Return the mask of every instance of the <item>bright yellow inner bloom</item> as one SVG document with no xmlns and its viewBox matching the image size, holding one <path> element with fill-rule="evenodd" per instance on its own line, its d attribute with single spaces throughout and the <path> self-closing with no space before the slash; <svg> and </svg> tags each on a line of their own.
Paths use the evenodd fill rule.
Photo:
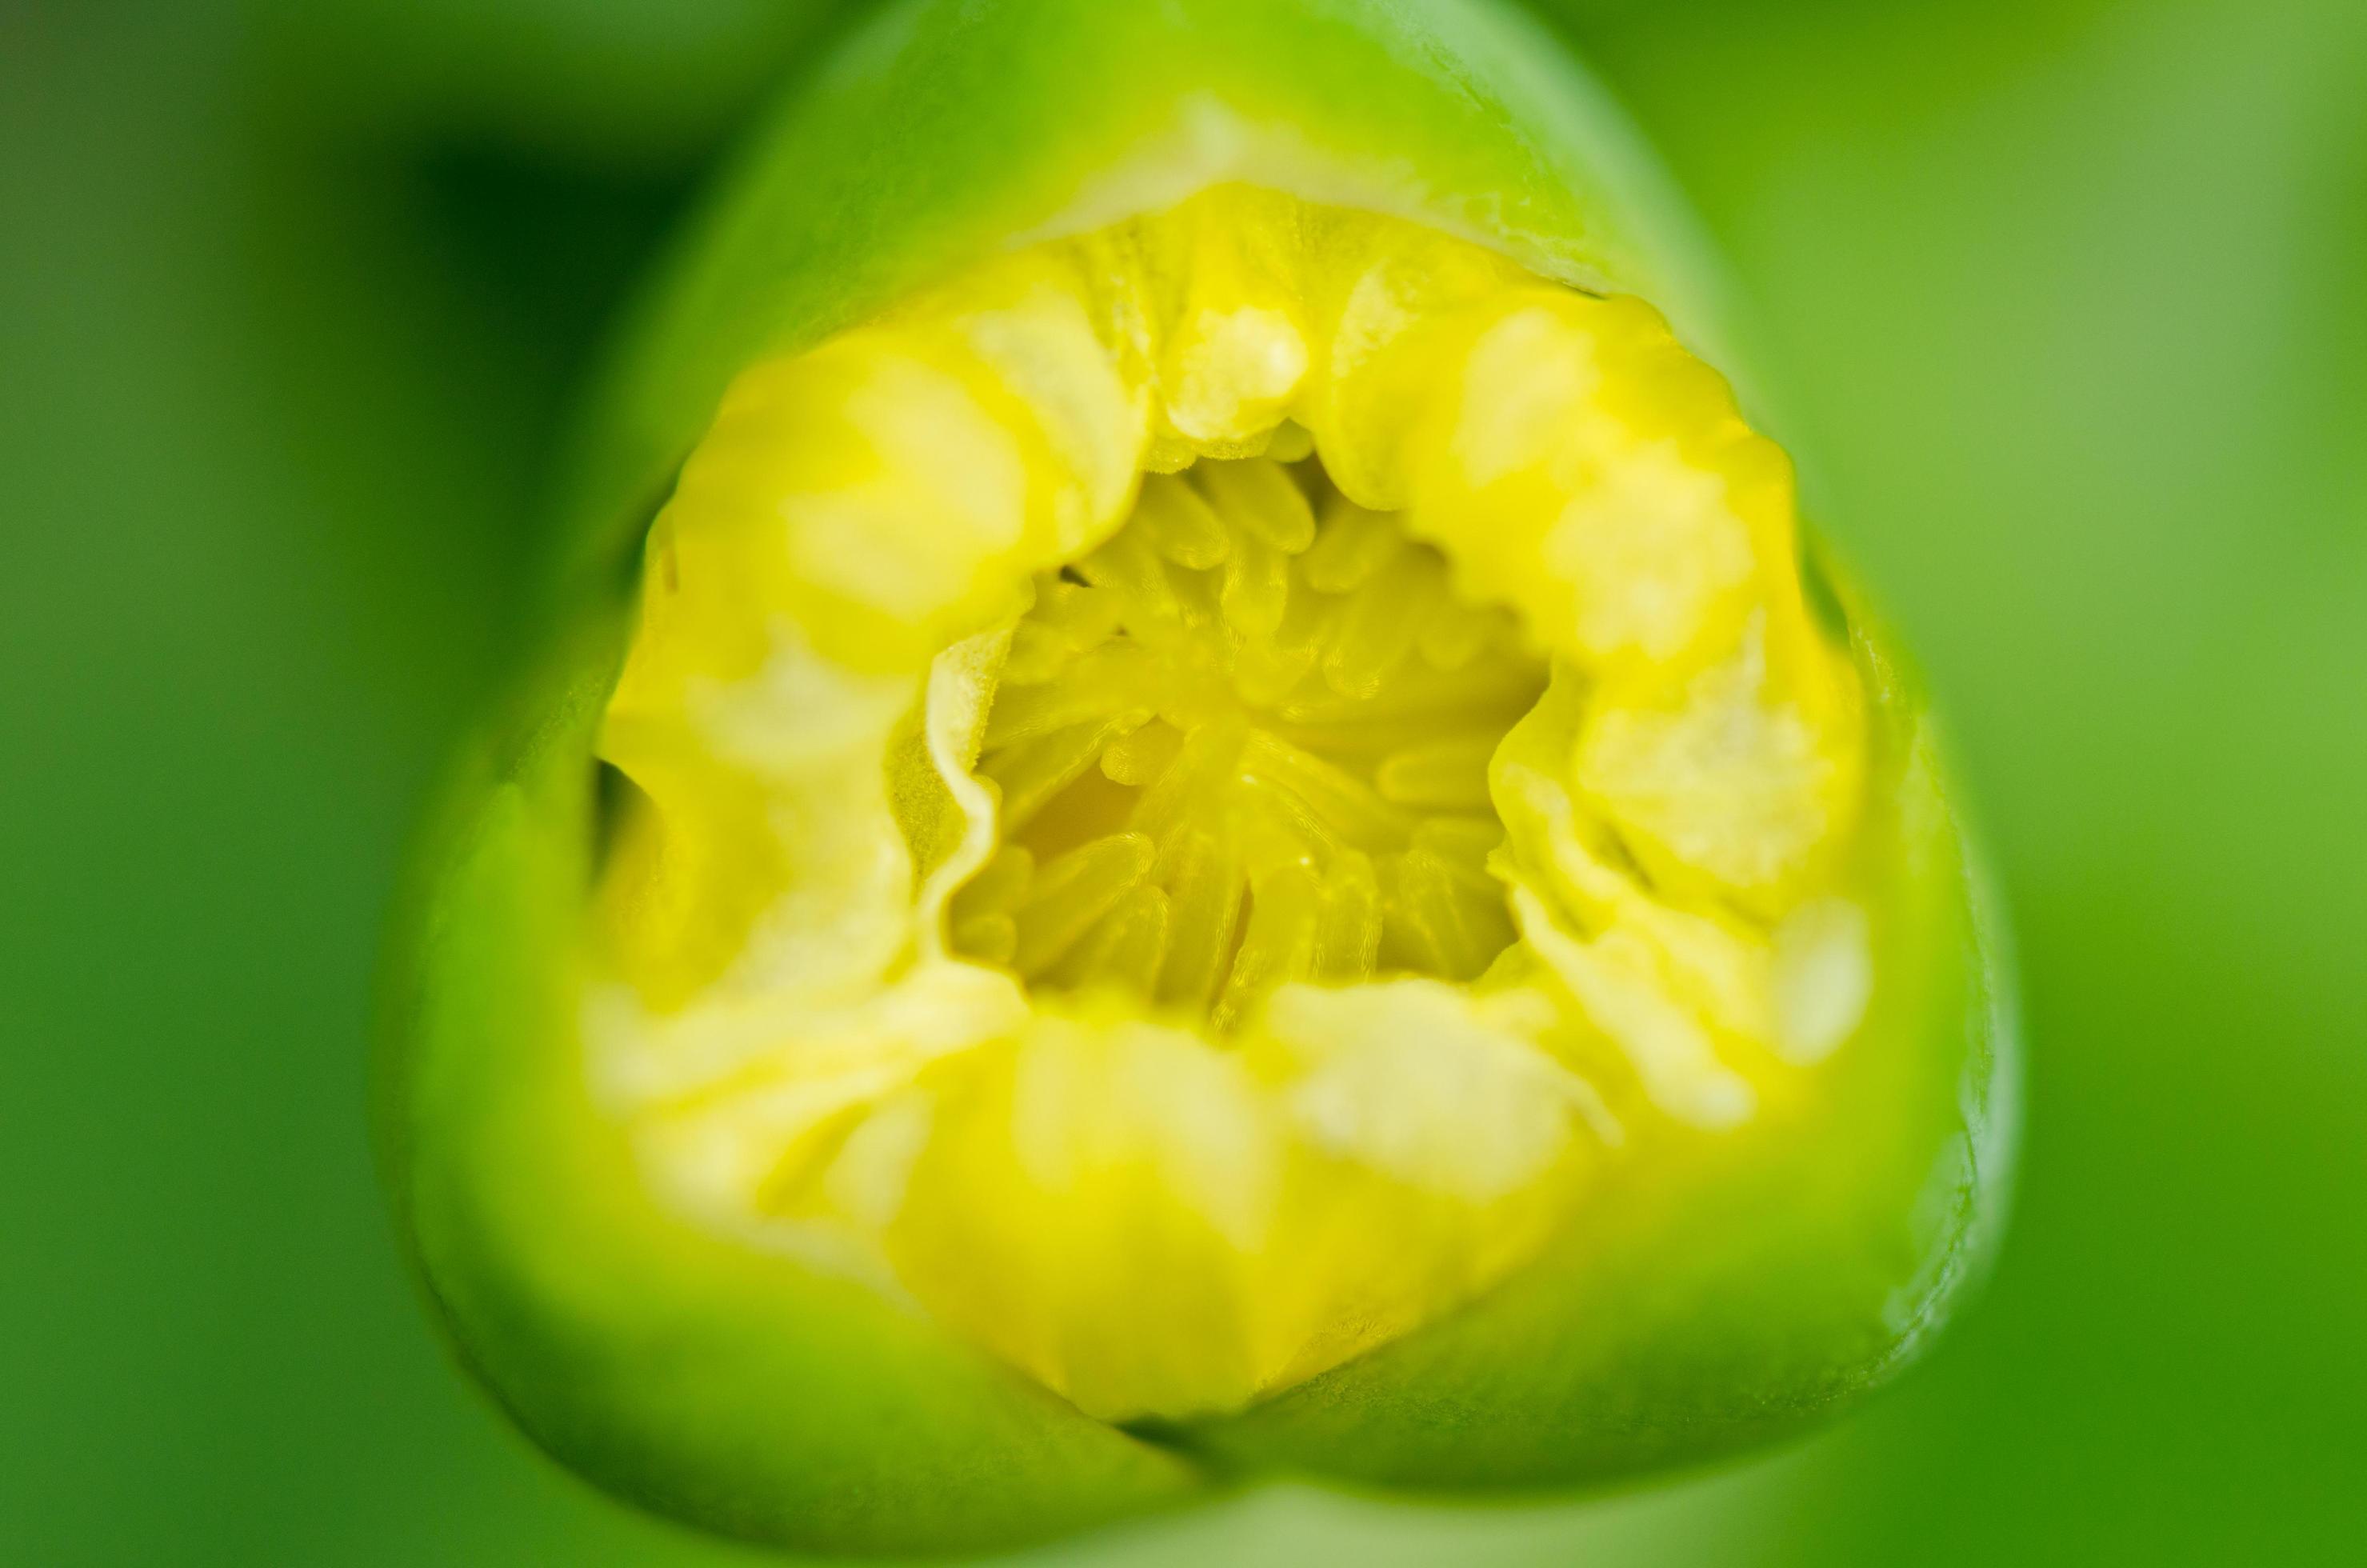
<svg viewBox="0 0 2367 1568">
<path fill-rule="evenodd" d="M 1396 221 L 1225 187 L 1162 213 L 997 259 L 882 319 L 741 376 L 651 535 L 641 625 L 608 712 L 602 754 L 631 784 L 606 867 L 587 1022 L 597 1089 L 631 1129 L 652 1182 L 688 1215 L 899 1292 L 1094 1415 L 1117 1419 L 1232 1409 L 1425 1323 L 1534 1256 L 1643 1129 L 1732 1130 L 1780 1100 L 1854 1031 L 1871 981 L 1868 924 L 1849 880 L 1863 749 L 1859 677 L 1803 603 L 1788 465 L 1646 305 L 1577 294 L 1467 244 Z"/>
</svg>

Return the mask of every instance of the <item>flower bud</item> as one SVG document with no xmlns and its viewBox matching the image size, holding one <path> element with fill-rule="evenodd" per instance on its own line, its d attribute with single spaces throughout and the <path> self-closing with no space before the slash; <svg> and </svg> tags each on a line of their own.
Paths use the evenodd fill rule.
<svg viewBox="0 0 2367 1568">
<path fill-rule="evenodd" d="M 814 1549 L 973 1549 L 1180 1502 L 1264 1469 L 1432 1489 L 1577 1486 L 1776 1435 L 1886 1376 L 1930 1336 L 1994 1226 L 2011 1118 L 1996 952 L 1923 705 L 1879 629 L 1803 540 L 1788 458 L 1743 415 L 1621 134 L 1571 66 L 1492 6 L 1045 3 L 901 6 L 788 103 L 649 317 L 593 436 L 545 653 L 463 776 L 405 935 L 384 1105 L 397 1193 L 424 1274 L 468 1363 L 544 1446 L 614 1491 L 716 1529 Z"/>
</svg>

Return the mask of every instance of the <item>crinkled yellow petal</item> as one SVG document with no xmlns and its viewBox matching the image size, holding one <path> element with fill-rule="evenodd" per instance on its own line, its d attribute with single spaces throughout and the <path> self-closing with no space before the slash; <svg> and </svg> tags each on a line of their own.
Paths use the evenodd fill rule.
<svg viewBox="0 0 2367 1568">
<path fill-rule="evenodd" d="M 607 714 L 601 753 L 630 785 L 605 874 L 588 1026 L 599 1090 L 628 1121 L 656 1188 L 697 1221 L 804 1248 L 900 1294 L 1100 1417 L 1173 1417 L 1234 1409 L 1430 1321 L 1534 1256 L 1640 1127 L 1738 1128 L 1848 1042 L 1866 1002 L 1868 934 L 1845 872 L 1863 765 L 1857 678 L 1804 608 L 1788 468 L 1648 306 L 1557 289 L 1479 249 L 1399 222 L 1227 187 L 1164 212 L 1002 258 L 809 352 L 751 368 L 732 389 L 651 537 L 640 627 Z"/>
</svg>

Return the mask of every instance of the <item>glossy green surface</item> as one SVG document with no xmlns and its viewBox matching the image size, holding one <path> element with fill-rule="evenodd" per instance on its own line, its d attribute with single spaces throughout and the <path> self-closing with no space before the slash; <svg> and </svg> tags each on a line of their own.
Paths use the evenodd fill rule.
<svg viewBox="0 0 2367 1568">
<path fill-rule="evenodd" d="M 759 355 L 802 347 L 982 256 L 1159 207 L 1228 178 L 1272 186 L 1314 199 L 1393 213 L 1489 244 L 1560 281 L 1652 298 L 1695 347 L 1723 361 L 1721 310 L 1689 223 L 1625 120 L 1569 52 L 1517 6 L 1496 0 L 1188 0 L 1143 7 L 1056 0 L 980 6 L 955 0 L 911 0 L 880 8 L 798 78 L 750 139 L 628 334 L 582 444 L 572 505 L 599 570 L 630 549 L 732 375 Z"/>
<path fill-rule="evenodd" d="M 1799 1114 L 1716 1136 L 1679 1135 L 1675 1151 L 1638 1151 L 1544 1257 L 1466 1312 L 1190 1437 L 1233 1464 L 1276 1462 L 1309 1471 L 1427 1490 L 1530 1488 L 1626 1478 L 1778 1438 L 1893 1376 L 1927 1346 L 1988 1260 L 2006 1215 L 2020 1125 L 2018 1044 L 2002 931 L 1983 869 L 1969 861 L 1915 679 L 1894 666 L 1861 615 L 1859 662 L 1879 712 L 1866 837 L 1874 854 L 1896 857 L 1874 1003 L 1863 1032 L 1819 1079 L 1818 1102 Z"/>
<path fill-rule="evenodd" d="M 617 629 L 595 622 L 540 657 L 493 741 L 464 762 L 389 964 L 386 1060 L 377 1098 L 381 1139 L 406 1236 L 465 1358 L 527 1430 L 558 1455 L 630 1499 L 725 1533 L 843 1550 L 978 1548 L 1029 1540 L 1162 1505 L 1200 1488 L 1200 1477 L 1171 1455 L 1097 1423 L 862 1286 L 681 1224 L 643 1192 L 622 1131 L 595 1111 L 575 1042 L 573 967 L 595 831 L 590 757 Z"/>
<path fill-rule="evenodd" d="M 2361 735 L 2342 722 L 2363 659 L 2356 428 L 2367 418 L 2362 39 L 2347 4 L 1873 7 L 1814 0 L 1797 6 L 1592 7 L 1587 47 L 1673 155 L 1764 304 L 1834 526 L 1900 612 L 1958 723 L 2022 928 L 2037 1054 L 2028 1181 L 1996 1285 L 1917 1378 L 1817 1441 L 1682 1487 L 1556 1507 L 1429 1507 L 1281 1489 L 1030 1557 L 1039 1562 L 2349 1562 L 2359 1538 L 2361 1202 L 2362 845 L 2344 829 Z M 364 994 L 395 848 L 431 758 L 500 655 L 526 546 L 517 526 L 582 346 L 670 206 L 672 189 L 403 151 L 357 153 L 309 123 L 260 117 L 235 17 L 199 6 L 22 7 L 0 23 L 13 69 L 0 77 L 0 325 L 17 603 L 4 626 L 0 963 L 12 999 L 0 1219 L 10 1278 L 0 1298 L 0 1542 L 36 1562 L 698 1563 L 757 1561 L 606 1503 L 535 1456 L 446 1369 L 396 1268 L 357 1124 Z"/>
</svg>

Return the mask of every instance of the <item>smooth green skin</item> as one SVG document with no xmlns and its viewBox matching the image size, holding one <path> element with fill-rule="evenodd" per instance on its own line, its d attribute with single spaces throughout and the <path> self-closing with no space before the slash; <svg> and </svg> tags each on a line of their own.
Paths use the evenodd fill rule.
<svg viewBox="0 0 2367 1568">
<path fill-rule="evenodd" d="M 573 1024 L 578 957 L 599 828 L 592 739 L 623 650 L 642 531 L 731 374 L 758 356 L 798 348 L 983 254 L 1162 205 L 1220 178 L 1402 215 L 1478 239 L 1570 283 L 1651 298 L 1713 363 L 1732 371 L 1690 241 L 1625 128 L 1550 39 L 1509 8 L 1444 0 L 1189 0 L 1120 8 L 1102 0 L 936 1 L 888 10 L 796 94 L 745 162 L 627 345 L 588 436 L 549 592 L 546 650 L 462 767 L 425 858 L 391 970 L 380 1131 L 405 1232 L 456 1345 L 481 1380 L 544 1447 L 613 1492 L 716 1530 L 820 1551 L 972 1550 L 1027 1541 L 1195 1497 L 1245 1475 L 1281 1470 L 1421 1489 L 1568 1487 L 1704 1458 L 1782 1433 L 1887 1377 L 1927 1340 L 1984 1253 L 2003 1209 L 2013 1124 L 2012 1059 L 1998 947 L 1940 779 L 1905 769 L 1922 707 L 1849 594 L 1832 593 L 1878 703 L 1867 876 L 1886 888 L 1872 1022 L 1817 1079 L 1817 1096 L 1719 1139 L 1663 1133 L 1631 1152 L 1547 1256 L 1478 1304 L 1238 1415 L 1135 1435 L 1088 1420 L 1029 1381 L 866 1289 L 685 1225 L 643 1193 L 620 1131 L 590 1104 Z"/>
<path fill-rule="evenodd" d="M 1887 653 L 1895 641 L 1819 551 L 1804 564 L 1874 699 L 1868 801 L 1855 880 L 1887 895 L 1875 915 L 1876 985 L 1861 1032 L 1814 1074 L 1811 1096 L 1723 1134 L 1644 1129 L 1546 1256 L 1468 1310 L 1182 1440 L 1229 1466 L 1310 1468 L 1336 1477 L 1419 1490 L 1531 1489 L 1618 1479 L 1728 1453 L 1781 1437 L 1892 1377 L 1927 1345 L 1988 1257 L 2010 1198 L 2018 1115 L 2018 1060 L 2002 927 L 1964 841 L 1918 684 Z"/>
</svg>

